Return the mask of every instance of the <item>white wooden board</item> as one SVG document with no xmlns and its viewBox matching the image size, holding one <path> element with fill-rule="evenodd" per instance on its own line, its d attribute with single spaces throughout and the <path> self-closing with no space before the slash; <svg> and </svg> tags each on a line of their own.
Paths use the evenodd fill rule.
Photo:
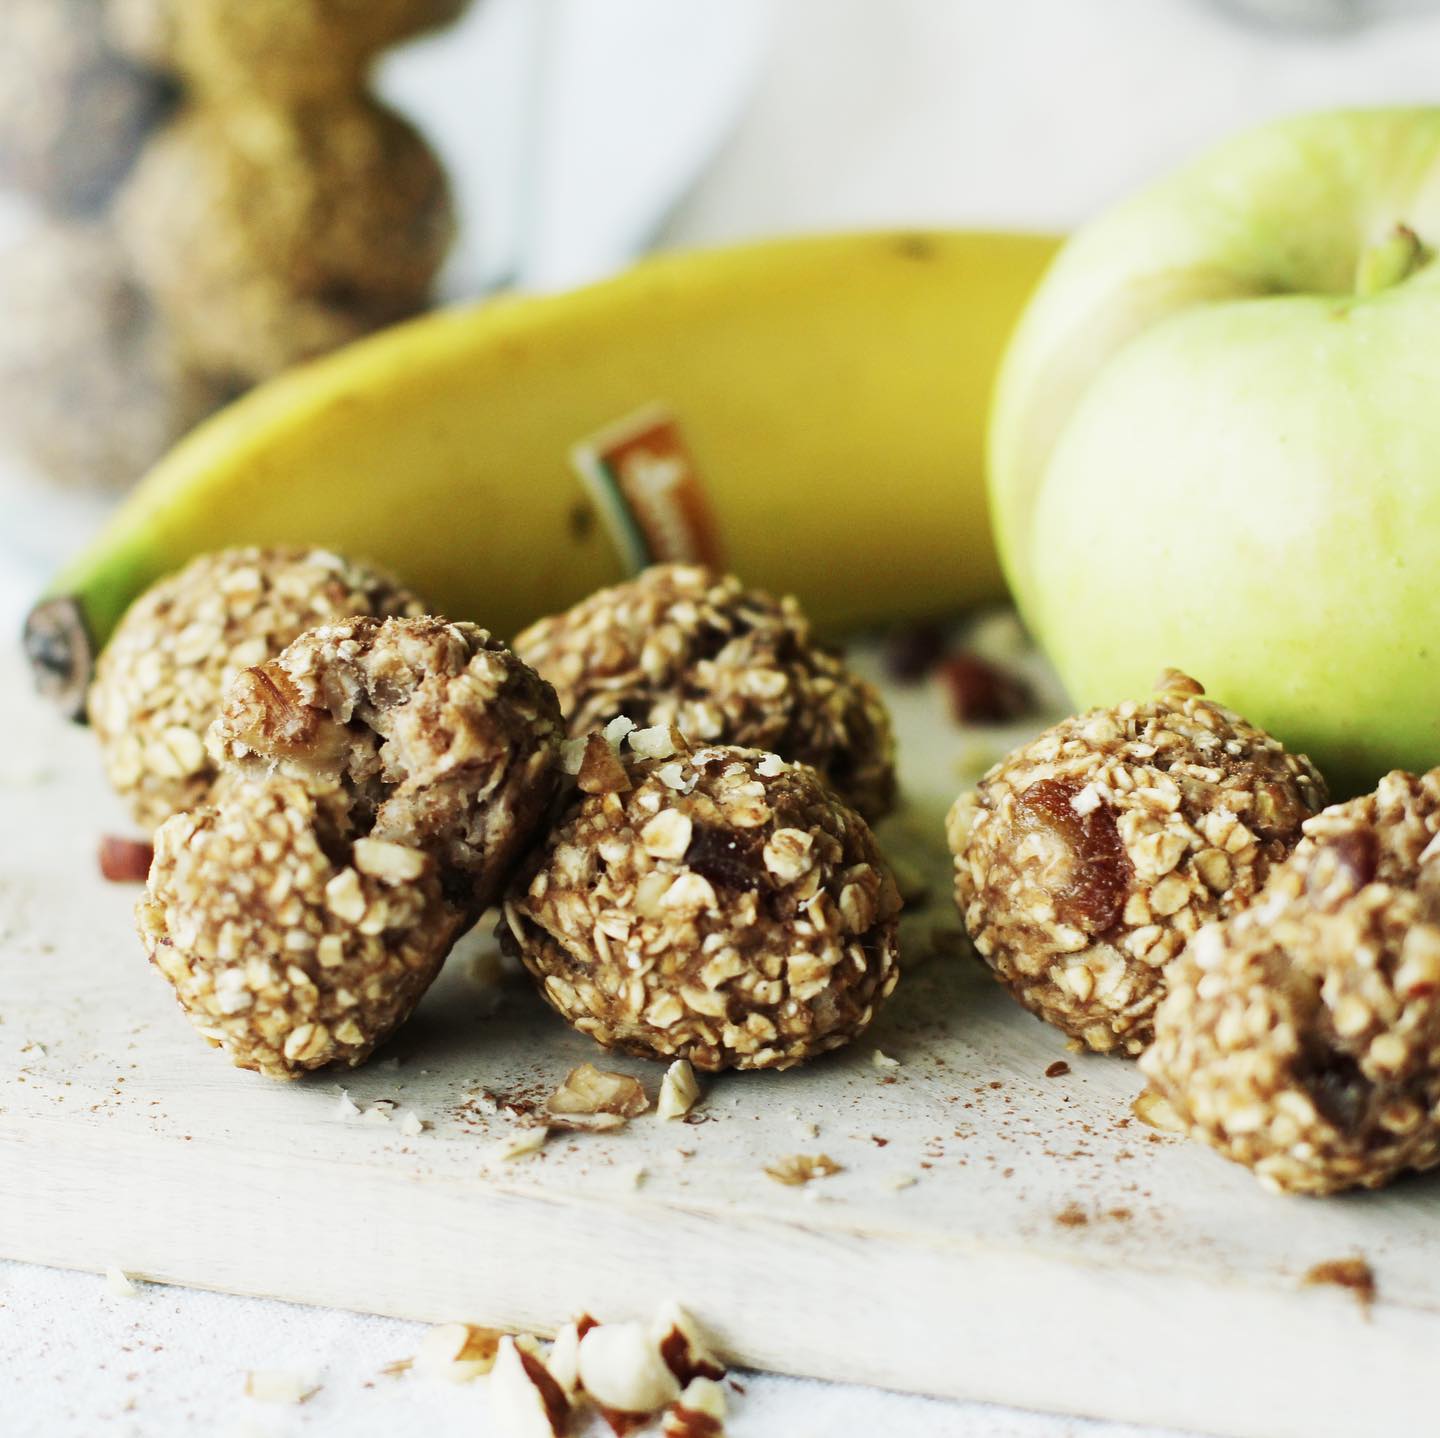
<svg viewBox="0 0 1440 1438">
<path fill-rule="evenodd" d="M 18 663 L 0 658 L 8 721 L 0 758 L 0 1254 L 81 1269 L 115 1265 L 153 1279 L 415 1317 L 545 1330 L 584 1307 L 602 1317 L 636 1315 L 667 1294 L 691 1306 L 733 1358 L 758 1367 L 1258 1438 L 1435 1432 L 1431 1371 L 1440 1347 L 1440 1184 L 1413 1178 L 1382 1194 L 1323 1201 L 1275 1198 L 1207 1151 L 1152 1132 L 1129 1115 L 1139 1076 L 1128 1062 L 1066 1054 L 1061 1037 L 1019 1011 L 959 949 L 908 971 L 890 1008 L 861 1045 L 801 1071 L 715 1079 L 694 1125 L 640 1118 L 619 1134 L 558 1136 L 536 1157 L 504 1164 L 495 1151 L 515 1122 L 502 1105 L 540 1100 L 575 1062 L 602 1057 L 513 981 L 496 1010 L 459 952 L 412 1022 L 371 1067 L 284 1087 L 233 1069 L 195 1035 L 143 958 L 129 924 L 136 889 L 102 882 L 94 857 L 100 833 L 127 831 L 101 781 L 91 739 L 30 700 Z M 952 926 L 940 825 L 967 738 L 947 722 L 935 691 L 897 696 L 911 830 L 929 836 L 935 903 L 906 921 L 912 959 L 936 923 Z M 1301 1284 L 1312 1264 L 1360 1253 L 1375 1269 L 1380 1297 L 1368 1316 L 1349 1292 Z M 793 1152 L 824 1152 L 844 1171 L 804 1189 L 778 1186 L 762 1168 Z M 337 1081 L 363 1109 L 385 1097 L 400 1105 L 389 1123 L 341 1118 Z M 616 1066 L 658 1083 L 659 1067 L 617 1058 Z M 430 1125 L 414 1138 L 398 1126 L 406 1108 Z M 876 1047 L 901 1065 L 876 1067 Z M 1062 1057 L 1070 1074 L 1043 1076 Z"/>
</svg>

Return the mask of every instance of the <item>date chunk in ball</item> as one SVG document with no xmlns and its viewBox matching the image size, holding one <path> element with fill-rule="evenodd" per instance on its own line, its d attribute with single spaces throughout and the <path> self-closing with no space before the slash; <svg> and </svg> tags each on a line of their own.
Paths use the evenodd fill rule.
<svg viewBox="0 0 1440 1438">
<path fill-rule="evenodd" d="M 350 799 L 351 824 L 368 837 L 421 850 L 435 857 L 449 896 L 475 916 L 499 894 L 515 861 L 534 836 L 556 787 L 562 722 L 553 691 L 507 648 L 473 625 L 432 618 L 381 620 L 361 617 L 311 630 L 269 662 L 243 671 L 232 684 L 210 736 L 211 751 L 222 764 L 252 777 L 276 771 L 306 782 L 343 782 Z"/>
<path fill-rule="evenodd" d="M 462 923 L 462 912 L 444 898 L 437 863 L 413 847 L 350 835 L 346 797 L 338 784 L 325 793 L 290 780 L 228 786 L 214 806 L 175 816 L 160 827 L 146 893 L 136 909 L 139 931 L 151 959 L 174 987 L 181 1006 L 202 1034 L 225 1049 L 237 1066 L 280 1079 L 330 1064 L 357 1065 L 406 1018 L 437 973 Z"/>
<path fill-rule="evenodd" d="M 307 630 L 324 623 L 356 615 L 419 615 L 423 605 L 385 573 L 322 550 L 237 548 L 202 556 L 155 584 L 131 606 L 100 656 L 88 698 L 88 711 L 109 780 L 143 826 L 153 829 L 169 816 L 202 802 L 215 778 L 216 766 L 205 750 L 205 736 L 228 686 L 243 669 L 264 663 Z"/>
<path fill-rule="evenodd" d="M 580 776 L 582 793 L 511 888 L 502 935 L 540 982 L 544 997 L 575 1027 L 604 1045 L 649 1057 L 685 1057 L 701 1069 L 783 1068 L 844 1044 L 861 1034 L 897 981 L 896 924 L 901 901 L 864 819 L 837 799 L 812 770 L 754 750 L 721 746 L 668 752 L 678 733 L 654 729 L 630 735 L 636 758 L 609 752 L 601 735 L 592 735 Z"/>
<path fill-rule="evenodd" d="M 893 746 L 888 715 L 876 690 L 812 637 L 811 626 L 793 597 L 779 599 L 697 566 L 664 565 L 651 568 L 633 581 L 600 591 L 565 613 L 539 621 L 516 638 L 515 650 L 555 686 L 572 735 L 580 736 L 620 714 L 641 726 L 676 726 L 692 743 L 723 743 L 768 750 L 817 768 L 847 802 L 872 821 L 886 814 L 894 802 Z"/>
<path fill-rule="evenodd" d="M 1064 720 L 996 765 L 950 812 L 946 831 L 955 858 L 956 900 L 976 950 L 1021 1004 L 1096 1051 L 1137 1054 L 1151 1041 L 1154 1009 L 1164 992 L 1163 970 L 1204 923 L 1244 908 L 1299 840 L 1301 823 L 1324 804 L 1324 783 L 1306 758 L 1289 754 L 1277 740 L 1205 698 L 1196 681 L 1170 671 L 1149 703 L 1130 702 Z"/>
<path fill-rule="evenodd" d="M 1142 1060 L 1142 1069 L 1197 1139 L 1251 1168 L 1270 1189 L 1322 1194 L 1357 1186 L 1378 1187 L 1408 1169 L 1428 1169 L 1440 1162 L 1440 825 L 1440 770 L 1419 778 L 1395 771 L 1372 794 L 1332 807 L 1306 823 L 1304 839 L 1249 910 L 1203 930 L 1168 974 L 1169 994 L 1157 1012 L 1155 1043 Z"/>
</svg>

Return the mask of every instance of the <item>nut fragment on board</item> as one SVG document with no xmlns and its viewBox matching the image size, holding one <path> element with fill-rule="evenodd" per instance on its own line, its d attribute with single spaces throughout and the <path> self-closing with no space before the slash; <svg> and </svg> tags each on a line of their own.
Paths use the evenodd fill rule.
<svg viewBox="0 0 1440 1438">
<path fill-rule="evenodd" d="M 787 1186 L 802 1186 L 814 1180 L 831 1176 L 842 1171 L 842 1166 L 823 1153 L 816 1155 L 797 1153 L 785 1157 L 765 1167 L 764 1172 L 775 1181 Z"/>
<path fill-rule="evenodd" d="M 320 1390 L 321 1385 L 315 1383 L 309 1375 L 287 1370 L 255 1370 L 245 1373 L 244 1394 L 258 1402 L 289 1405 L 299 1405 L 311 1400 Z"/>
<path fill-rule="evenodd" d="M 587 1062 L 571 1070 L 562 1083 L 545 1101 L 548 1113 L 564 1116 L 612 1115 L 627 1119 L 643 1113 L 650 1105 L 641 1083 L 632 1076 L 598 1069 L 594 1064 Z"/>
<path fill-rule="evenodd" d="M 1154 1010 L 1165 992 L 1165 969 L 1205 922 L 1243 910 L 1299 840 L 1301 824 L 1324 804 L 1324 784 L 1308 759 L 1288 753 L 1279 741 L 1208 699 L 1194 679 L 1167 670 L 1153 698 L 1068 717 L 1004 759 L 956 801 L 947 818 L 947 836 L 955 861 L 955 899 L 976 949 L 998 979 L 1022 1005 L 1096 1051 L 1139 1054 L 1154 1036 Z"/>
<path fill-rule="evenodd" d="M 659 564 L 626 583 L 599 591 L 566 612 L 539 621 L 516 637 L 515 650 L 556 687 L 572 735 L 585 735 L 618 712 L 640 725 L 630 744 L 637 755 L 664 758 L 672 725 L 693 744 L 716 743 L 758 748 L 816 767 L 850 804 L 873 820 L 894 806 L 895 781 L 890 721 L 877 691 L 817 640 L 796 601 L 745 588 L 737 579 L 694 566 Z"/>
<path fill-rule="evenodd" d="M 657 1117 L 663 1120 L 682 1118 L 691 1112 L 700 1101 L 703 1095 L 692 1064 L 686 1059 L 677 1059 L 669 1065 L 662 1080 L 657 1106 Z"/>
<path fill-rule="evenodd" d="M 1312 1266 L 1303 1276 L 1302 1286 L 1334 1286 L 1347 1290 L 1353 1294 L 1362 1311 L 1368 1315 L 1377 1296 L 1378 1287 L 1373 1269 L 1363 1257 L 1353 1256 L 1347 1258 L 1323 1261 Z"/>
<path fill-rule="evenodd" d="M 496 1156 L 502 1161 L 510 1161 L 531 1157 L 544 1146 L 549 1136 L 549 1129 L 543 1125 L 520 1127 L 500 1141 L 496 1146 Z"/>
</svg>

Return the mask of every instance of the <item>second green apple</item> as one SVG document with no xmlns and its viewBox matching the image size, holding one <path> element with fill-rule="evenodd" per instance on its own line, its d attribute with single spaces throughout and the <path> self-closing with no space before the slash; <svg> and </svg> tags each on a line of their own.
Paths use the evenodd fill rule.
<svg viewBox="0 0 1440 1438">
<path fill-rule="evenodd" d="M 1233 140 L 1085 228 L 1062 250 L 1023 319 L 1000 376 L 991 433 L 991 499 L 1002 558 L 1022 610 L 1080 705 L 1142 696 L 1165 664 L 1192 672 L 1217 697 L 1315 759 L 1340 794 L 1368 786 L 1389 767 L 1424 770 L 1440 762 L 1440 262 L 1440 108 L 1333 113 L 1284 122 Z"/>
</svg>

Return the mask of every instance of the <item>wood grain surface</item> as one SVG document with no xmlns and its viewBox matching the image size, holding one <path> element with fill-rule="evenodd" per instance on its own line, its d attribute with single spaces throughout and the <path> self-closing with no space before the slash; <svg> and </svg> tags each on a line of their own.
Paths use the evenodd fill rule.
<svg viewBox="0 0 1440 1438">
<path fill-rule="evenodd" d="M 15 700 L 0 776 L 0 1254 L 64 1267 L 120 1268 L 158 1280 L 413 1317 L 549 1329 L 577 1310 L 627 1317 L 670 1295 L 690 1306 L 733 1359 L 778 1370 L 1257 1438 L 1435 1431 L 1430 1370 L 1440 1346 L 1440 1186 L 1412 1178 L 1383 1193 L 1323 1201 L 1275 1198 L 1209 1152 L 1148 1129 L 1129 1112 L 1140 1078 L 1127 1061 L 1078 1056 L 996 990 L 956 939 L 939 818 L 959 785 L 957 761 L 979 741 L 949 724 L 935 690 L 896 695 L 909 809 L 881 835 L 921 857 L 932 896 L 906 919 L 907 971 L 894 1001 L 860 1045 L 800 1071 L 717 1078 L 689 1124 L 644 1116 L 617 1133 L 555 1135 L 537 1155 L 509 1162 L 498 1155 L 522 1115 L 586 1057 L 641 1076 L 654 1094 L 659 1066 L 604 1057 L 537 1003 L 521 977 L 486 987 L 471 972 L 492 947 L 487 925 L 464 943 L 408 1028 L 366 1069 L 281 1086 L 233 1069 L 185 1023 L 134 939 L 129 915 L 138 889 L 100 880 L 95 853 L 101 834 L 129 830 L 102 783 L 91 739 L 29 701 L 18 664 L 2 659 L 0 683 Z M 1359 1255 L 1374 1268 L 1379 1296 L 1368 1313 L 1350 1292 L 1303 1282 L 1314 1264 Z M 842 1171 L 801 1188 L 778 1185 L 763 1170 L 789 1154 L 824 1152 Z"/>
</svg>

